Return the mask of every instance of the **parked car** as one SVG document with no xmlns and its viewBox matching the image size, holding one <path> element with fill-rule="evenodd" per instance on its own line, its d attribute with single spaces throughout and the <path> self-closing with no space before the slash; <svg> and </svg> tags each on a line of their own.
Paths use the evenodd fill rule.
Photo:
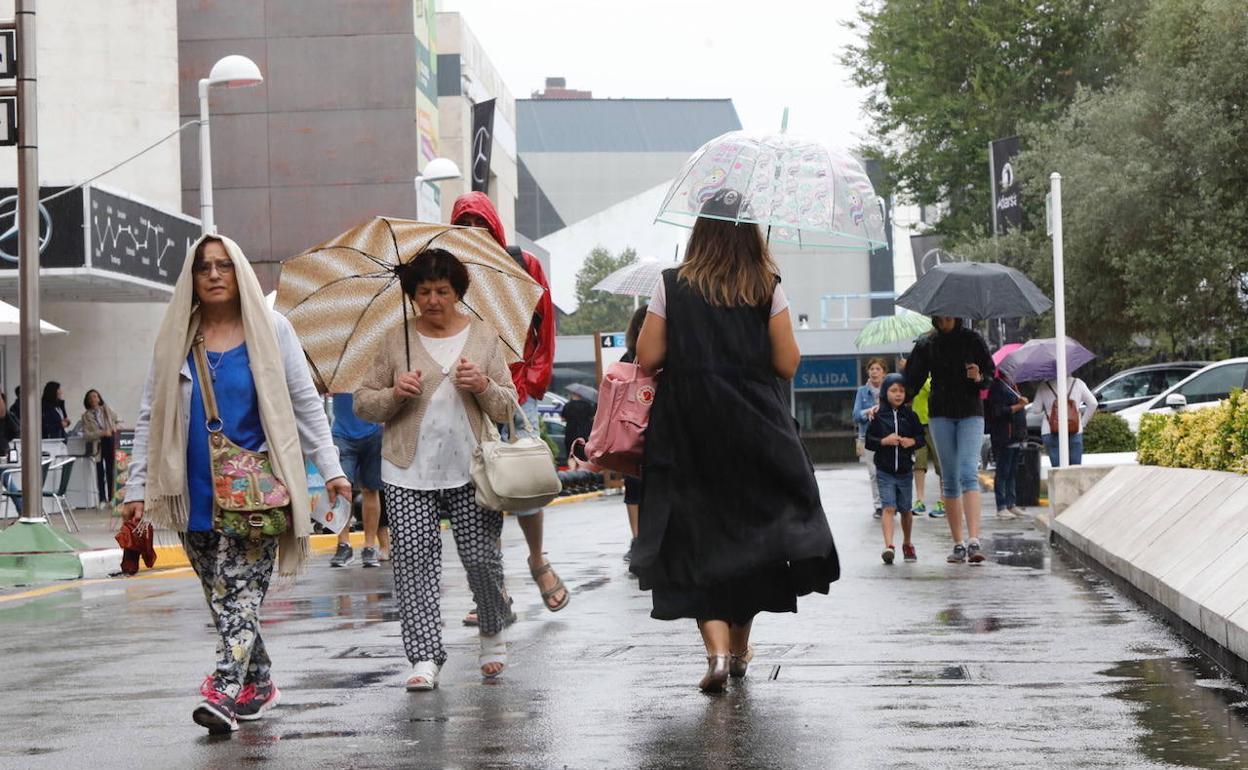
<svg viewBox="0 0 1248 770">
<path fill-rule="evenodd" d="M 1116 412 L 1152 399 L 1174 386 L 1190 375 L 1209 365 L 1208 361 L 1151 364 L 1132 368 L 1116 373 L 1092 389 L 1100 402 L 1098 410 Z"/>
<path fill-rule="evenodd" d="M 1091 389 L 1099 402 L 1098 411 L 1119 412 L 1130 407 L 1152 400 L 1190 375 L 1209 365 L 1209 362 L 1179 362 L 1152 364 L 1126 369 L 1111 376 Z M 1044 417 L 1038 413 L 1028 412 L 1029 432 L 1039 435 Z"/>
<path fill-rule="evenodd" d="M 1133 432 L 1137 432 L 1142 414 L 1172 414 L 1178 411 L 1211 407 L 1228 397 L 1232 389 L 1248 386 L 1248 357 L 1223 360 L 1204 367 L 1152 399 L 1120 411 L 1119 415 L 1125 419 Z"/>
</svg>

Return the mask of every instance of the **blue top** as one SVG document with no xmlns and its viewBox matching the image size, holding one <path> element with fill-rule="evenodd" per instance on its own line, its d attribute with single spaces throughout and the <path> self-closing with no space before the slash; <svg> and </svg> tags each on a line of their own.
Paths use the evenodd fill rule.
<svg viewBox="0 0 1248 770">
<path fill-rule="evenodd" d="M 333 395 L 332 404 L 334 418 L 332 428 L 332 436 L 349 440 L 356 441 L 370 437 L 381 430 L 381 425 L 366 421 L 356 416 L 353 410 L 353 395 L 349 393 L 339 393 Z"/>
<path fill-rule="evenodd" d="M 214 390 L 225 436 L 244 449 L 258 451 L 265 446 L 266 441 L 258 406 L 258 401 L 245 343 L 224 353 L 206 352 L 211 369 L 215 369 Z M 212 531 L 213 487 L 205 409 L 193 352 L 188 357 L 193 382 L 188 433 L 187 470 L 190 504 L 189 531 Z"/>
<path fill-rule="evenodd" d="M 865 413 L 869 409 L 879 404 L 880 389 L 872 387 L 869 382 L 864 384 L 857 390 L 853 410 L 853 421 L 857 428 L 857 435 L 860 440 L 866 437 L 869 420 Z"/>
</svg>

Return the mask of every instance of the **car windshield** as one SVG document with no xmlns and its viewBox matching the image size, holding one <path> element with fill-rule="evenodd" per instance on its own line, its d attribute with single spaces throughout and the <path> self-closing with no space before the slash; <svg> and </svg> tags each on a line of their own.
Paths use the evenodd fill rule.
<svg viewBox="0 0 1248 770">
<path fill-rule="evenodd" d="M 1107 384 L 1096 393 L 1101 401 L 1110 401 L 1128 398 L 1137 398 L 1157 394 L 1160 390 L 1153 390 L 1153 373 L 1145 371 L 1125 375 Z"/>
<path fill-rule="evenodd" d="M 1244 387 L 1245 379 L 1248 374 L 1248 362 L 1219 366 L 1204 372 L 1178 388 L 1177 392 L 1183 395 L 1189 404 L 1216 401 L 1227 398 L 1232 389 Z"/>
</svg>

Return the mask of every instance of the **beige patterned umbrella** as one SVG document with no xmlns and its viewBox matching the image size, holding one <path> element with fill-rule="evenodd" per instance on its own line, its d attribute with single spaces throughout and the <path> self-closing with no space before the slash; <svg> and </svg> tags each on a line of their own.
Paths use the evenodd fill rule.
<svg viewBox="0 0 1248 770">
<path fill-rule="evenodd" d="M 429 246 L 446 249 L 465 264 L 472 282 L 461 303 L 466 311 L 494 326 L 513 360 L 519 360 L 534 310 L 543 290 L 485 230 L 378 217 L 283 263 L 275 308 L 293 323 L 317 379 L 331 392 L 351 392 L 362 382 L 382 341 L 401 328 L 407 313 L 418 314 L 414 304 L 405 302 L 395 270 Z"/>
</svg>

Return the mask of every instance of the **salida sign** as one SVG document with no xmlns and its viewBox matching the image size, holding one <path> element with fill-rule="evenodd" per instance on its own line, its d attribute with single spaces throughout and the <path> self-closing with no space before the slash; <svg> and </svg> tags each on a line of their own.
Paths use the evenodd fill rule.
<svg viewBox="0 0 1248 770">
<path fill-rule="evenodd" d="M 793 382 L 795 390 L 828 390 L 853 389 L 857 387 L 857 358 L 813 358 L 801 360 Z"/>
</svg>

